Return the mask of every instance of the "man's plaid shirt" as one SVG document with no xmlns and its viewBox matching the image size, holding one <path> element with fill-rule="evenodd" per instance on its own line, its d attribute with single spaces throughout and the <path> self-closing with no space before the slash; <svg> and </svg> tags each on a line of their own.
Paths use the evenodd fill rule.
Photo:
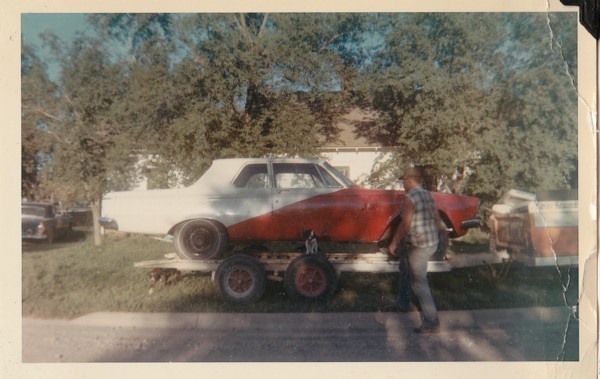
<svg viewBox="0 0 600 379">
<path fill-rule="evenodd" d="M 437 207 L 433 198 L 429 192 L 418 185 L 406 194 L 407 198 L 410 199 L 413 205 L 413 214 L 409 239 L 411 245 L 418 247 L 426 247 L 435 245 L 439 242 L 435 213 L 438 212 Z"/>
</svg>

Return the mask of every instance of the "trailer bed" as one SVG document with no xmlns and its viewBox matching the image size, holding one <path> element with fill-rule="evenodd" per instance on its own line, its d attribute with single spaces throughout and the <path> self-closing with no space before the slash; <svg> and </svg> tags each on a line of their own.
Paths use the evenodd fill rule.
<svg viewBox="0 0 600 379">
<path fill-rule="evenodd" d="M 385 273 L 398 272 L 398 261 L 389 259 L 388 255 L 381 253 L 326 253 L 326 258 L 334 267 L 338 273 L 345 272 Z M 428 272 L 447 272 L 457 268 L 483 265 L 484 263 L 491 264 L 501 263 L 509 256 L 501 253 L 480 253 L 478 254 L 451 254 L 445 261 L 429 261 L 428 266 Z M 153 260 L 136 262 L 135 267 L 152 269 L 157 268 L 170 268 L 182 271 L 215 272 L 223 259 L 208 260 L 200 261 L 179 259 L 175 253 L 166 254 L 166 259 Z M 304 254 L 292 252 L 266 252 L 262 253 L 250 253 L 246 254 L 259 260 L 267 272 L 284 272 L 291 261 Z"/>
<path fill-rule="evenodd" d="M 281 281 L 290 298 L 301 300 L 324 300 L 330 297 L 336 288 L 341 272 L 368 273 L 374 274 L 399 272 L 399 261 L 390 259 L 388 255 L 381 252 L 361 253 L 335 253 L 305 254 L 297 252 L 248 252 L 242 254 L 238 253 L 212 260 L 182 260 L 174 253 L 166 254 L 164 259 L 136 262 L 134 267 L 152 269 L 151 275 L 158 275 L 166 285 L 170 275 L 177 276 L 179 272 L 200 272 L 211 273 L 217 291 L 225 300 L 235 303 L 248 303 L 259 300 L 264 293 L 267 280 Z M 447 272 L 455 268 L 503 263 L 508 259 L 502 255 L 491 253 L 481 253 L 479 254 L 452 254 L 444 261 L 428 261 L 428 272 Z"/>
</svg>

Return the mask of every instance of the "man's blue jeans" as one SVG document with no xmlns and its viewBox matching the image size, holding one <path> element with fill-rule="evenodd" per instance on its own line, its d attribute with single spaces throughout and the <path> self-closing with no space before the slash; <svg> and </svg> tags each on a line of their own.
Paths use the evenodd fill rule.
<svg viewBox="0 0 600 379">
<path fill-rule="evenodd" d="M 408 259 L 410 268 L 411 282 L 411 286 L 413 293 L 418 299 L 421 309 L 421 318 L 423 326 L 428 327 L 436 327 L 439 323 L 436 306 L 432 296 L 427 277 L 427 266 L 429 258 L 436 252 L 437 245 L 427 247 L 418 247 L 410 246 L 408 253 Z"/>
</svg>

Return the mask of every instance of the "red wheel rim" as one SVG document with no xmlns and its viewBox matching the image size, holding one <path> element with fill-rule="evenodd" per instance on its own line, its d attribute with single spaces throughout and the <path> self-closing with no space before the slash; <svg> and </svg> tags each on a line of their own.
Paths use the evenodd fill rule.
<svg viewBox="0 0 600 379">
<path fill-rule="evenodd" d="M 305 265 L 298 270 L 295 279 L 295 286 L 297 290 L 302 296 L 309 297 L 316 297 L 322 294 L 326 290 L 327 284 L 326 272 L 320 266 L 312 265 Z"/>
<path fill-rule="evenodd" d="M 236 269 L 229 274 L 227 282 L 230 290 L 236 293 L 241 294 L 245 293 L 252 288 L 253 282 L 253 278 L 250 272 L 242 269 Z"/>
</svg>

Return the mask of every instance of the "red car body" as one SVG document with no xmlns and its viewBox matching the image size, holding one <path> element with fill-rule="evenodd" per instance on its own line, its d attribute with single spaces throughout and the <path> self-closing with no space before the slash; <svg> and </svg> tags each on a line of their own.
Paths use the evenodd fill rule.
<svg viewBox="0 0 600 379">
<path fill-rule="evenodd" d="M 398 216 L 404 195 L 404 191 L 363 189 L 357 185 L 334 192 L 305 199 L 276 210 L 271 214 L 263 215 L 229 226 L 227 229 L 230 240 L 259 240 L 264 241 L 287 240 L 299 240 L 301 230 L 312 229 L 321 241 L 354 242 L 368 243 L 380 241 L 386 230 Z M 433 192 L 432 195 L 436 201 L 442 217 L 450 230 L 451 237 L 459 237 L 465 234 L 468 228 L 477 223 L 476 216 L 479 202 L 478 198 Z"/>
</svg>

